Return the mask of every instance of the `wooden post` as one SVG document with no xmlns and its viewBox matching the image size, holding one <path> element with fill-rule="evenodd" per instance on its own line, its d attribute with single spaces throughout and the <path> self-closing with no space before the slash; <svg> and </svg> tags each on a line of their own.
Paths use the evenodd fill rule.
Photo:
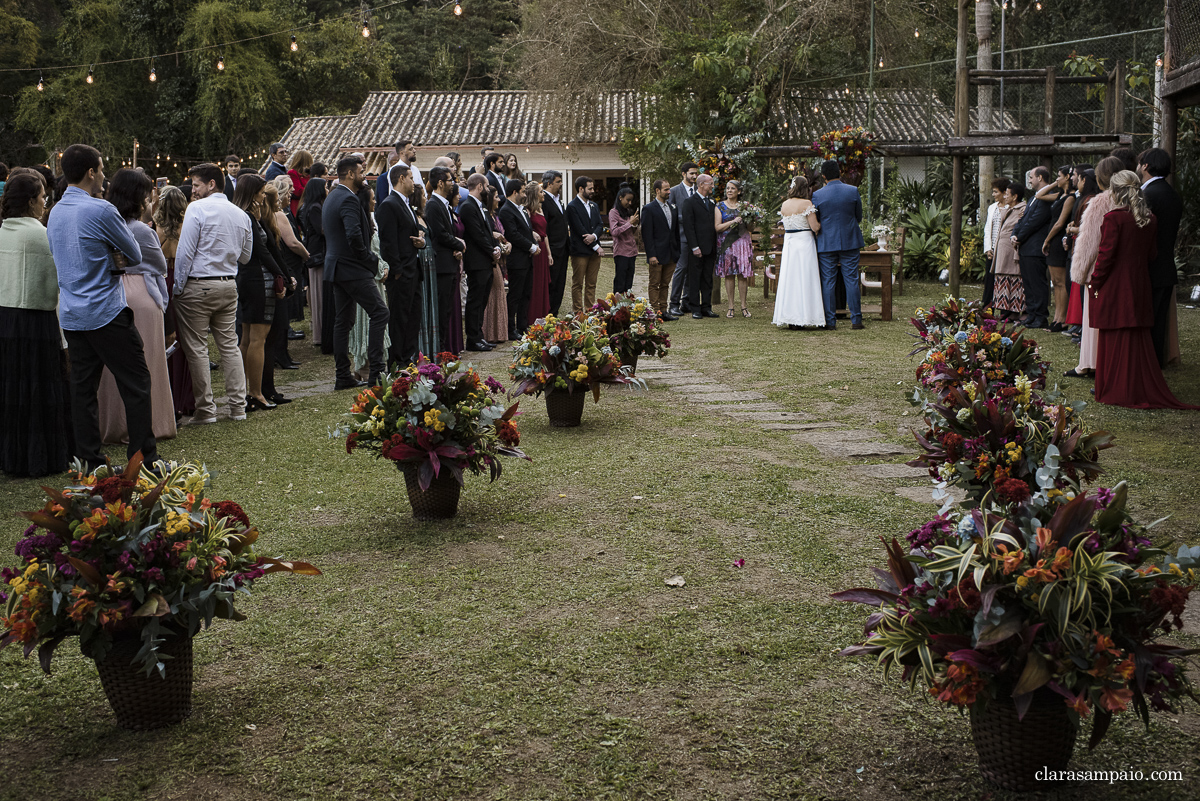
<svg viewBox="0 0 1200 801">
<path fill-rule="evenodd" d="M 1046 72 L 1045 93 L 1044 122 L 1044 133 L 1047 135 L 1053 135 L 1055 107 L 1056 69 L 1052 66 L 1047 68 Z"/>
<path fill-rule="evenodd" d="M 1169 154 L 1173 168 L 1171 173 L 1166 180 L 1173 186 L 1178 188 L 1176 178 L 1177 172 L 1173 167 L 1177 164 L 1176 157 L 1177 135 L 1177 106 L 1174 97 L 1164 97 L 1161 101 L 1161 112 L 1162 116 L 1161 129 L 1161 147 Z"/>
<path fill-rule="evenodd" d="M 962 138 L 969 135 L 969 74 L 967 66 L 968 20 L 968 0 L 958 0 L 955 109 L 954 128 L 955 136 Z M 960 285 L 960 256 L 962 237 L 964 191 L 963 181 L 964 173 L 964 156 L 954 154 L 953 159 L 951 226 L 949 268 L 949 285 L 951 294 L 957 298 Z"/>
<path fill-rule="evenodd" d="M 1114 78 L 1112 90 L 1113 98 L 1113 124 L 1112 133 L 1120 134 L 1123 129 L 1124 99 L 1125 68 L 1123 61 L 1118 60 L 1113 72 Z"/>
</svg>

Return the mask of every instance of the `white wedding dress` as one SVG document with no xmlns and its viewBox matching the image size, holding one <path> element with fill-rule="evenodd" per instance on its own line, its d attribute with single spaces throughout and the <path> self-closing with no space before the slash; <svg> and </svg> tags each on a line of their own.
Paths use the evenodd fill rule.
<svg viewBox="0 0 1200 801">
<path fill-rule="evenodd" d="M 774 310 L 773 323 L 778 326 L 792 325 L 810 327 L 825 327 L 825 318 L 819 264 L 815 241 L 815 235 L 808 224 L 808 215 L 815 210 L 811 208 L 806 213 L 783 216 L 782 221 L 785 233 L 781 262 L 779 269 L 777 295 Z"/>
</svg>

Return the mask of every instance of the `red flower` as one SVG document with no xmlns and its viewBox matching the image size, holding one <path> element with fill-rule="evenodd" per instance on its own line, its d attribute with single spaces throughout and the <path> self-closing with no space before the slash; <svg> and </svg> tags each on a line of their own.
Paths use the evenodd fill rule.
<svg viewBox="0 0 1200 801">
<path fill-rule="evenodd" d="M 501 419 L 496 422 L 495 426 L 498 438 L 504 444 L 514 447 L 520 444 L 520 434 L 515 424 L 508 420 Z"/>
<path fill-rule="evenodd" d="M 239 504 L 230 500 L 225 500 L 214 504 L 212 508 L 215 516 L 219 519 L 233 519 L 240 523 L 246 528 L 250 528 L 250 522 L 247 515 Z"/>
<path fill-rule="evenodd" d="M 346 453 L 351 453 L 357 446 L 357 441 L 359 437 L 359 432 L 352 432 L 347 436 L 346 449 Z"/>
<path fill-rule="evenodd" d="M 93 494 L 98 494 L 104 499 L 105 503 L 113 503 L 121 499 L 126 490 L 132 489 L 135 485 L 134 481 L 126 479 L 120 476 L 114 476 L 99 480 L 93 490 Z"/>
<path fill-rule="evenodd" d="M 1021 503 L 1028 499 L 1030 495 L 1030 491 L 1027 483 L 1019 479 L 1013 478 L 1007 478 L 997 483 L 996 488 L 997 495 L 1002 499 L 1010 503 Z"/>
</svg>

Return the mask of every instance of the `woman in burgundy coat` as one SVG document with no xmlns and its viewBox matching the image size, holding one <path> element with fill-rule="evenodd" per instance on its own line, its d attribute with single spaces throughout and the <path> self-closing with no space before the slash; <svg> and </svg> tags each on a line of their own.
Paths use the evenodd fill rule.
<svg viewBox="0 0 1200 801">
<path fill-rule="evenodd" d="M 1141 195 L 1140 181 L 1135 173 L 1125 170 L 1114 175 L 1111 182 L 1113 209 L 1103 217 L 1099 252 L 1089 284 L 1091 299 L 1091 325 L 1099 331 L 1095 391 L 1096 401 L 1131 408 L 1162 408 L 1191 409 L 1200 408 L 1181 403 L 1171 393 L 1163 378 L 1151 340 L 1153 317 L 1148 265 L 1155 257 L 1157 223 Z"/>
</svg>

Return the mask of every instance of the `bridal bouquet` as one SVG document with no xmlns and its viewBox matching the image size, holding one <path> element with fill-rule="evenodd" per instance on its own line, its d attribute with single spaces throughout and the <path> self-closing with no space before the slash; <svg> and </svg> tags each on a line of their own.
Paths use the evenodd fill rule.
<svg viewBox="0 0 1200 801">
<path fill-rule="evenodd" d="M 660 319 L 646 298 L 637 296 L 632 291 L 621 294 L 609 293 L 605 299 L 597 300 L 588 314 L 600 320 L 604 326 L 611 347 L 624 361 L 640 355 L 647 355 L 664 358 L 670 347 L 670 338 Z"/>
<path fill-rule="evenodd" d="M 509 366 L 510 375 L 516 382 L 510 395 L 526 394 L 535 395 L 559 391 L 573 392 L 591 390 L 597 403 L 601 384 L 645 384 L 630 375 L 630 368 L 623 366 L 619 355 L 610 342 L 603 320 L 596 316 L 579 315 L 561 320 L 550 315 L 533 323 L 513 350 L 513 359 Z"/>
<path fill-rule="evenodd" d="M 290 562 L 259 555 L 253 547 L 260 534 L 241 507 L 233 501 L 211 502 L 205 495 L 211 479 L 205 467 L 192 463 L 156 462 L 154 473 L 144 468 L 138 454 L 119 475 L 106 466 L 85 474 L 77 461 L 71 474 L 73 482 L 61 490 L 43 488 L 50 499 L 40 511 L 23 513 L 32 523 L 15 549 L 22 566 L 0 570 L 0 647 L 18 642 L 28 655 L 36 647 L 42 668 L 48 673 L 54 649 L 68 636 L 79 636 L 83 654 L 102 661 L 112 648 L 114 634 L 139 631 L 143 646 L 137 658 L 146 671 L 165 675 L 166 665 L 159 655 L 165 637 L 194 635 L 216 617 L 237 620 L 246 619 L 234 606 L 238 593 L 247 593 L 259 578 L 274 571 L 319 576 L 320 571 L 305 562 Z"/>
<path fill-rule="evenodd" d="M 876 570 L 879 588 L 857 588 L 835 593 L 833 599 L 878 607 L 866 621 L 866 642 L 842 650 L 844 656 L 874 655 L 885 670 L 899 665 L 902 680 L 923 685 L 939 701 L 962 708 L 982 706 L 992 699 L 1010 696 L 1023 717 L 1038 690 L 1051 691 L 1079 717 L 1097 716 L 1090 743 L 1093 747 L 1103 738 L 1113 715 L 1133 708 L 1148 725 L 1150 708 L 1174 712 L 1184 697 L 1197 698 L 1184 671 L 1184 657 L 1197 652 L 1159 641 L 1159 636 L 1182 627 L 1181 615 L 1200 568 L 1200 547 L 1181 548 L 1175 558 L 1152 546 L 1147 529 L 1134 522 L 1126 510 L 1126 484 L 1058 500 L 1044 507 L 1026 503 L 1003 515 L 986 510 L 940 515 L 908 535 L 908 552 L 894 539 L 887 546 L 887 570 Z"/>
<path fill-rule="evenodd" d="M 419 487 L 425 491 L 443 468 L 450 471 L 462 486 L 464 469 L 480 475 L 486 467 L 493 481 L 503 472 L 498 456 L 530 458 L 518 448 L 520 435 L 514 420 L 518 403 L 505 407 L 500 396 L 504 387 L 492 377 L 485 379 L 470 365 L 445 352 L 434 363 L 422 356 L 419 361 L 396 373 L 387 375 L 379 386 L 360 392 L 351 408 L 353 422 L 349 426 L 346 443 L 347 453 L 360 449 L 374 451 L 377 457 L 417 465 Z"/>
</svg>

